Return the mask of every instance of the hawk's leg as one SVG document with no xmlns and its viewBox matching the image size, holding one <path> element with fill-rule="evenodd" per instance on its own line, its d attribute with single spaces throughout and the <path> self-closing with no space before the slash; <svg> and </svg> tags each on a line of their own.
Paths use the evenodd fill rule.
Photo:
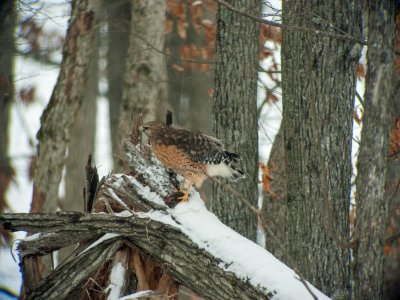
<svg viewBox="0 0 400 300">
<path fill-rule="evenodd" d="M 189 180 L 189 185 L 187 186 L 186 191 L 183 196 L 179 197 L 178 196 L 178 200 L 182 201 L 183 202 L 187 202 L 188 200 L 189 195 L 190 191 L 191 188 L 193 183 L 190 181 Z M 181 186 L 181 190 L 183 188 L 184 184 L 182 184 Z M 183 192 L 183 190 L 180 191 Z M 185 181 L 184 179 L 183 181 Z"/>
<path fill-rule="evenodd" d="M 181 185 L 179 189 L 180 192 L 183 192 L 184 190 L 186 180 L 184 177 L 181 182 Z"/>
</svg>

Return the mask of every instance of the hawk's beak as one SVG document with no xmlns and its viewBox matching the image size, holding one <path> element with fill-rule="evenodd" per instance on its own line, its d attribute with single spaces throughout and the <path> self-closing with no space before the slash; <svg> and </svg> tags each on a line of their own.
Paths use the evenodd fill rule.
<svg viewBox="0 0 400 300">
<path fill-rule="evenodd" d="M 143 126 L 139 126 L 141 127 L 138 127 L 138 130 L 142 132 L 144 131 L 144 130 Z"/>
</svg>

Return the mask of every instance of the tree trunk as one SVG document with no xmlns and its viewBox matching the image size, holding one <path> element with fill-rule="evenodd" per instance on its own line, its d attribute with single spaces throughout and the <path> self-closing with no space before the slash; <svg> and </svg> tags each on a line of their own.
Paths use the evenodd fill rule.
<svg viewBox="0 0 400 300">
<path fill-rule="evenodd" d="M 259 24 L 234 12 L 220 5 L 217 14 L 216 64 L 215 68 L 215 90 L 213 108 L 214 123 L 213 124 L 216 136 L 224 142 L 228 150 L 240 154 L 243 158 L 243 170 L 246 175 L 246 179 L 236 183 L 234 188 L 239 195 L 228 192 L 221 183 L 214 183 L 213 190 L 213 201 L 211 205 L 212 210 L 220 219 L 224 223 L 250 239 L 255 240 L 257 220 L 254 214 L 241 202 L 236 197 L 245 197 L 252 205 L 257 206 L 258 196 L 257 182 L 258 178 L 258 152 L 257 148 L 258 142 L 258 126 L 256 101 L 257 93 Z M 235 2 L 235 8 L 242 9 L 255 16 L 259 16 L 261 7 L 259 1 L 240 0 Z"/>
<path fill-rule="evenodd" d="M 14 0 L 8 0 L 0 2 L 0 213 L 4 212 L 7 207 L 6 196 L 7 190 L 14 174 L 14 170 L 11 164 L 10 158 L 8 155 L 8 148 L 9 144 L 8 139 L 11 103 L 14 97 L 14 84 L 13 67 L 15 46 L 14 36 L 15 20 L 16 20 L 14 4 Z M 9 242 L 11 237 L 9 233 L 0 229 L 0 245 L 2 240 Z"/>
<path fill-rule="evenodd" d="M 366 87 L 365 95 L 363 125 L 358 161 L 356 212 L 357 216 L 355 226 L 356 247 L 354 251 L 355 264 L 354 271 L 354 291 L 356 299 L 383 299 L 383 248 L 385 241 L 387 213 L 387 202 L 384 196 L 384 189 L 386 169 L 386 164 L 388 153 L 388 139 L 391 117 L 390 103 L 392 95 L 393 49 L 394 27 L 394 1 L 371 1 L 368 5 L 368 39 Z"/>
<path fill-rule="evenodd" d="M 98 69 L 99 47 L 99 29 L 95 29 L 95 33 L 92 56 L 88 58 L 89 62 L 89 78 L 84 93 L 81 107 L 76 116 L 76 120 L 72 126 L 70 134 L 71 138 L 68 145 L 68 154 L 66 164 L 65 191 L 65 199 L 61 204 L 62 210 L 75 211 L 84 211 L 83 190 L 85 179 L 85 168 L 88 156 L 94 153 L 95 145 L 96 122 L 97 112 L 98 81 L 99 77 Z"/>
<path fill-rule="evenodd" d="M 164 54 L 160 53 L 164 46 L 164 25 L 166 9 L 166 1 L 162 0 L 139 0 L 132 3 L 130 35 L 129 47 L 127 51 L 127 56 L 123 87 L 123 96 L 118 129 L 118 141 L 121 141 L 127 137 L 131 129 L 132 121 L 132 117 L 135 111 L 141 110 L 145 120 L 154 120 L 158 117 L 160 121 L 164 113 L 163 109 L 166 99 L 166 70 Z M 122 166 L 122 155 L 121 146 L 119 154 L 117 154 L 120 161 L 116 168 L 121 170 Z"/>
<path fill-rule="evenodd" d="M 94 11 L 96 0 L 77 0 L 72 2 L 72 8 L 71 17 L 63 51 L 63 59 L 61 65 L 60 73 L 49 103 L 41 118 L 41 127 L 37 136 L 38 140 L 38 154 L 34 176 L 34 187 L 31 212 L 52 212 L 57 209 L 58 189 L 62 171 L 65 161 L 65 154 L 69 139 L 69 131 L 82 102 L 88 76 L 89 58 L 94 47 L 93 31 L 97 15 Z"/>
<path fill-rule="evenodd" d="M 317 286 L 334 299 L 348 299 L 350 295 L 350 261 L 349 250 L 338 245 L 349 241 L 349 221 L 352 127 L 356 72 L 361 47 L 353 41 L 323 36 L 310 32 L 310 30 L 334 30 L 358 38 L 361 33 L 361 10 L 357 1 L 350 2 L 346 0 L 322 2 L 299 0 L 283 2 L 283 25 L 305 28 L 305 30 L 283 30 L 282 55 L 283 112 L 286 159 L 288 212 L 287 219 L 287 239 L 289 255 L 297 260 L 297 268 Z"/>
<path fill-rule="evenodd" d="M 127 49 L 129 45 L 129 32 L 131 16 L 131 7 L 132 3 L 128 0 L 120 1 L 111 1 L 105 0 L 104 5 L 107 17 L 108 31 L 107 69 L 108 87 L 108 94 L 110 122 L 110 128 L 112 147 L 112 153 L 118 153 L 121 147 L 120 140 L 117 140 L 118 135 L 117 131 L 119 122 L 120 110 L 122 100 L 123 82 L 123 70 L 125 69 Z M 116 166 L 119 159 L 113 156 L 114 165 Z"/>
</svg>

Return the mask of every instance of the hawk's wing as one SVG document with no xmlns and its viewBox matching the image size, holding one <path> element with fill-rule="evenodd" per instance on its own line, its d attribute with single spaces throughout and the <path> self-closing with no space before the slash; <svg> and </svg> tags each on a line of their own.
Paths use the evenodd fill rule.
<svg viewBox="0 0 400 300">
<path fill-rule="evenodd" d="M 180 150 L 184 153 L 189 156 L 192 161 L 196 163 L 209 164 L 218 164 L 222 162 L 226 159 L 226 155 L 223 147 L 223 143 L 219 139 L 197 132 L 181 129 L 169 128 L 168 132 L 163 138 L 162 142 L 167 145 L 174 145 Z"/>
</svg>

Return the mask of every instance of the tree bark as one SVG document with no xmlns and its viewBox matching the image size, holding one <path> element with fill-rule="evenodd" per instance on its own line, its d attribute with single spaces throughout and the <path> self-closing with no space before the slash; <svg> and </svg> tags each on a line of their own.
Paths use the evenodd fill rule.
<svg viewBox="0 0 400 300">
<path fill-rule="evenodd" d="M 390 104 L 392 96 L 393 49 L 394 27 L 394 1 L 370 1 L 367 6 L 368 16 L 368 39 L 366 87 L 364 105 L 363 127 L 357 166 L 358 167 L 357 184 L 355 236 L 356 244 L 354 251 L 355 264 L 354 271 L 354 291 L 356 299 L 383 299 L 383 248 L 385 241 L 387 213 L 387 202 L 384 196 L 384 189 L 388 151 L 388 140 L 391 117 Z"/>
<path fill-rule="evenodd" d="M 349 217 L 350 193 L 352 126 L 356 73 L 361 46 L 353 42 L 314 34 L 311 30 L 334 30 L 358 38 L 361 33 L 361 9 L 358 1 L 298 1 L 283 1 L 283 24 L 308 30 L 283 30 L 282 55 L 283 112 L 286 159 L 288 212 L 287 219 L 287 239 L 289 255 L 296 258 L 299 270 L 317 286 L 334 299 L 348 299 L 350 295 L 350 260 L 349 249 L 340 246 L 349 241 Z"/>
<path fill-rule="evenodd" d="M 96 15 L 94 8 L 96 1 L 84 0 L 72 1 L 72 11 L 63 51 L 63 58 L 59 75 L 49 103 L 41 118 L 41 127 L 38 133 L 38 154 L 34 176 L 34 186 L 31 211 L 36 212 L 42 211 L 51 212 L 57 210 L 58 189 L 62 171 L 65 161 L 65 154 L 69 139 L 69 131 L 82 102 L 87 80 L 88 80 L 89 58 L 94 47 L 93 31 Z"/>
<path fill-rule="evenodd" d="M 258 179 L 258 126 L 256 100 L 257 94 L 259 24 L 232 11 L 223 6 L 219 5 L 217 15 L 216 63 L 215 68 L 215 87 L 213 109 L 215 135 L 223 141 L 229 151 L 239 153 L 243 158 L 243 170 L 247 177 L 235 184 L 235 190 L 252 204 L 257 207 L 258 195 L 257 183 Z M 255 240 L 257 220 L 254 214 L 242 202 L 238 201 L 237 195 L 227 192 L 222 183 L 213 183 L 213 197 L 211 209 L 220 219 L 224 223 L 250 239 Z M 240 0 L 235 2 L 235 7 L 246 11 L 255 16 L 260 14 L 261 4 L 257 1 Z"/>
<path fill-rule="evenodd" d="M 122 105 L 121 107 L 118 131 L 118 140 L 121 141 L 128 136 L 131 128 L 133 112 L 142 111 L 143 117 L 146 121 L 160 119 L 164 114 L 163 108 L 166 100 L 166 68 L 164 55 L 160 52 L 164 46 L 164 25 L 166 9 L 166 1 L 162 0 L 140 0 L 132 3 L 131 20 L 129 47 L 127 53 L 126 66 L 124 76 Z M 115 169 L 122 169 L 122 162 L 121 158 L 124 153 L 120 150 L 117 155 L 120 161 Z"/>
<path fill-rule="evenodd" d="M 107 94 L 109 103 L 110 127 L 112 150 L 113 153 L 118 153 L 121 146 L 117 139 L 118 135 L 117 131 L 119 122 L 120 110 L 122 100 L 123 88 L 123 76 L 126 63 L 126 55 L 129 44 L 129 32 L 131 17 L 131 7 L 132 3 L 128 0 L 118 1 L 110 1 L 104 0 L 104 6 L 107 14 L 108 34 L 107 66 L 108 92 Z M 113 156 L 114 165 L 116 165 L 119 160 Z"/>
<path fill-rule="evenodd" d="M 6 193 L 9 185 L 15 172 L 11 164 L 10 158 L 8 155 L 8 148 L 9 144 L 8 140 L 11 102 L 12 103 L 14 96 L 14 76 L 13 72 L 15 44 L 14 38 L 15 20 L 16 20 L 14 2 L 13 0 L 8 0 L 0 2 L 0 213 L 4 212 L 7 207 Z M 10 242 L 11 237 L 9 233 L 0 229 L 0 245 L 2 240 Z"/>
</svg>

